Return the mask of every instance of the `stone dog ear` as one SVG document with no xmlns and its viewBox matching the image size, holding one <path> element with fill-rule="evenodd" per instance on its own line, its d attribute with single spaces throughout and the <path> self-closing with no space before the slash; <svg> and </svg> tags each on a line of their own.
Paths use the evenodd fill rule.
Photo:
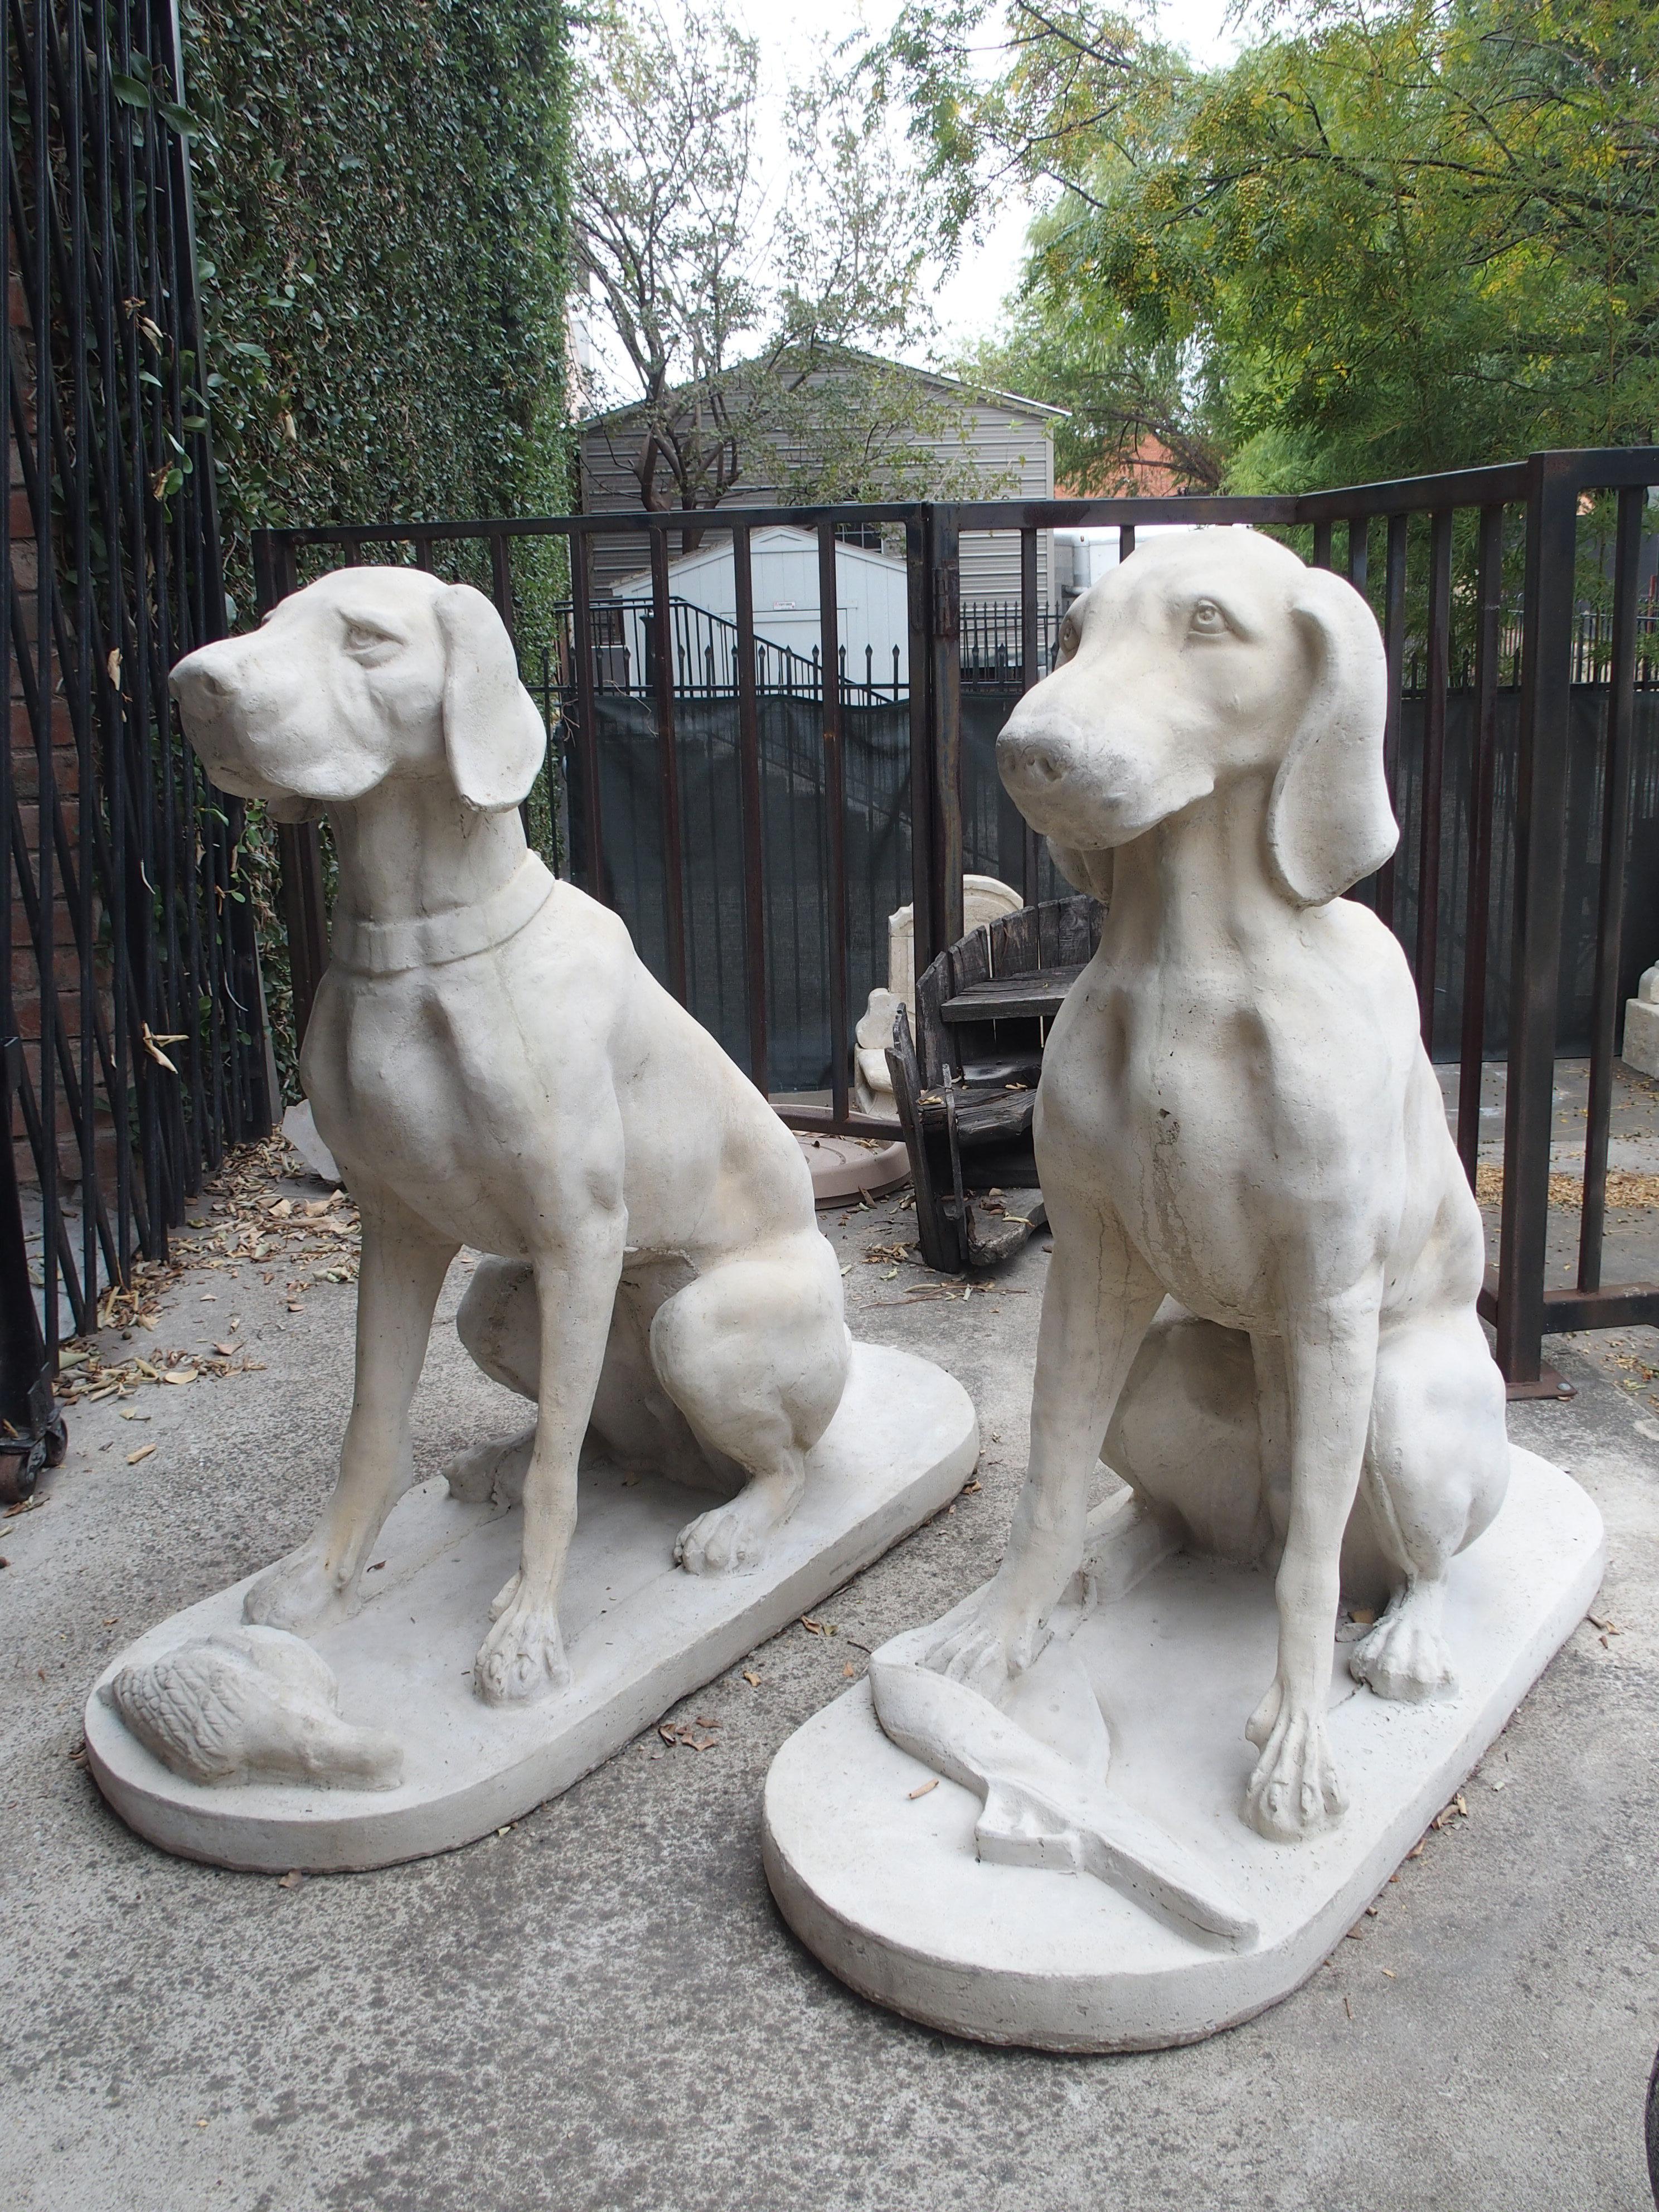
<svg viewBox="0 0 1659 2212">
<path fill-rule="evenodd" d="M 490 599 L 468 585 L 448 586 L 435 601 L 436 619 L 446 646 L 447 670 L 441 702 L 445 743 L 452 778 L 463 800 L 481 811 L 500 811 L 520 804 L 526 795 L 544 758 L 548 738 L 540 714 L 520 680 L 514 653 L 504 624 Z"/>
<path fill-rule="evenodd" d="M 1291 614 L 1310 644 L 1316 673 L 1306 709 L 1275 776 L 1267 814 L 1267 848 L 1275 873 L 1289 897 L 1303 907 L 1327 902 L 1376 869 L 1395 849 L 1399 836 L 1383 772 L 1382 739 L 1386 714 L 1386 661 L 1377 626 L 1368 604 L 1349 583 L 1328 571 L 1309 568 L 1291 602 Z"/>
</svg>

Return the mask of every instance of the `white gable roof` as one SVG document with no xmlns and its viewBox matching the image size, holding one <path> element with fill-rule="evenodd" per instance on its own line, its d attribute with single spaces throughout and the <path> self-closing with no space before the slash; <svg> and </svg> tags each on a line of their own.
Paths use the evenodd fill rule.
<svg viewBox="0 0 1659 2212">
<path fill-rule="evenodd" d="M 668 563 L 671 597 L 700 572 L 733 562 L 730 530 L 721 530 L 718 509 L 707 511 L 707 519 L 690 525 L 706 527 L 718 533 L 711 541 Z M 817 554 L 817 533 L 789 526 L 770 526 L 750 533 L 751 562 L 763 553 Z M 836 549 L 838 572 L 845 564 L 867 565 L 878 571 L 906 574 L 905 561 L 875 549 L 837 540 Z M 648 567 L 618 580 L 611 588 L 613 598 L 643 599 L 652 595 L 651 573 Z"/>
</svg>

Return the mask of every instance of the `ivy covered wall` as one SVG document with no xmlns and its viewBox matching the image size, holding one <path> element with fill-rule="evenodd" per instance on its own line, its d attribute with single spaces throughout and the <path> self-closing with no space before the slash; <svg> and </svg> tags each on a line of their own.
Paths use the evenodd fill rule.
<svg viewBox="0 0 1659 2212">
<path fill-rule="evenodd" d="M 562 512 L 568 505 L 564 307 L 567 276 L 568 15 L 560 0 L 182 0 L 185 78 L 209 404 L 233 629 L 253 620 L 252 532 L 261 526 Z M 283 1089 L 298 1096 L 286 942 L 278 916 L 276 836 L 253 804 L 241 844 L 239 878 L 255 909 L 270 1027 Z M 549 540 L 515 563 L 514 588 L 533 636 L 538 612 L 558 593 L 557 548 Z"/>
<path fill-rule="evenodd" d="M 230 589 L 246 620 L 250 531 L 260 525 L 556 510 L 565 505 L 564 346 L 568 68 L 564 0 L 184 0 L 183 21 L 210 398 Z"/>
</svg>

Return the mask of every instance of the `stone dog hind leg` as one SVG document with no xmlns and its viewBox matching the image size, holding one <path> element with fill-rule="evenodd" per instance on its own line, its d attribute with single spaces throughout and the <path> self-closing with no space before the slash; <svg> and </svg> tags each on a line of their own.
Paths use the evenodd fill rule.
<svg viewBox="0 0 1659 2212">
<path fill-rule="evenodd" d="M 680 1534 L 676 1558 L 691 1573 L 741 1571 L 759 1564 L 769 1536 L 792 1513 L 805 1486 L 807 1455 L 826 1430 L 842 1399 L 850 1364 L 850 1342 L 843 1316 L 839 1268 L 832 1248 L 814 1229 L 762 1256 L 738 1257 L 707 1271 L 660 1306 L 651 1327 L 651 1355 L 658 1376 L 705 1449 L 724 1455 L 748 1477 L 738 1497 L 696 1517 Z"/>
</svg>

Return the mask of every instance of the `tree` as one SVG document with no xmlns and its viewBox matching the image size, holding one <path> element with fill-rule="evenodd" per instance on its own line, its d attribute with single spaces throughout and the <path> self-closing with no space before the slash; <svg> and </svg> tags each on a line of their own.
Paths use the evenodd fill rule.
<svg viewBox="0 0 1659 2212">
<path fill-rule="evenodd" d="M 1055 434 L 1056 474 L 1073 489 L 1109 495 L 1133 485 L 1132 463 L 1153 444 L 1186 485 L 1209 491 L 1220 487 L 1224 464 L 1218 392 L 1209 362 L 1190 337 L 1148 329 L 1146 319 L 1052 280 L 1066 264 L 1109 177 L 1160 157 L 1171 135 L 1171 118 L 1194 82 L 1183 57 L 1152 41 L 1127 19 L 1055 0 L 943 0 L 943 5 L 912 3 L 885 40 L 862 58 L 877 99 L 906 105 L 937 225 L 953 242 L 973 231 L 1011 190 L 1038 198 L 1028 264 L 1005 337 L 974 355 L 971 371 L 987 381 L 1043 398 L 1069 410 Z M 1001 69 L 988 80 L 983 63 L 1000 16 Z"/>
<path fill-rule="evenodd" d="M 612 8 L 592 25 L 581 55 L 573 228 L 577 265 L 625 368 L 620 380 L 597 381 L 588 402 L 622 409 L 606 424 L 649 509 L 714 507 L 741 486 L 767 483 L 793 501 L 882 499 L 986 489 L 969 458 L 946 458 L 963 424 L 949 387 L 927 382 L 871 350 L 928 337 L 927 210 L 881 108 L 828 67 L 788 96 L 789 179 L 781 208 L 768 208 L 757 156 L 759 53 L 714 2 L 702 12 L 688 6 L 672 31 L 655 7 Z"/>
<path fill-rule="evenodd" d="M 1098 313 L 1030 283 L 1017 301 L 1007 335 L 976 351 L 971 367 L 981 381 L 1040 398 L 1068 411 L 1054 428 L 1055 478 L 1073 491 L 1108 496 L 1143 489 L 1136 469 L 1150 452 L 1164 461 L 1182 489 L 1211 493 L 1221 489 L 1227 468 L 1222 405 L 1212 362 L 1192 340 L 1146 336 L 1125 312 Z"/>
<path fill-rule="evenodd" d="M 1486 462 L 1542 445 L 1647 441 L 1658 418 L 1659 241 L 1653 219 L 1659 167 L 1659 18 L 1637 0 L 1304 0 L 1229 70 L 1206 78 L 1091 9 L 1009 5 L 1007 65 L 988 90 L 963 82 L 949 46 L 993 15 L 989 0 L 909 7 L 878 67 L 902 82 L 946 209 L 962 205 L 960 174 L 1014 176 L 1047 189 L 1050 201 L 1035 231 L 1017 325 L 1068 374 L 1083 374 L 1091 345 L 1139 374 L 1160 360 L 1188 364 L 1183 390 L 1206 400 L 1236 489 L 1279 489 Z M 930 58 L 929 27 L 951 34 Z"/>
</svg>

